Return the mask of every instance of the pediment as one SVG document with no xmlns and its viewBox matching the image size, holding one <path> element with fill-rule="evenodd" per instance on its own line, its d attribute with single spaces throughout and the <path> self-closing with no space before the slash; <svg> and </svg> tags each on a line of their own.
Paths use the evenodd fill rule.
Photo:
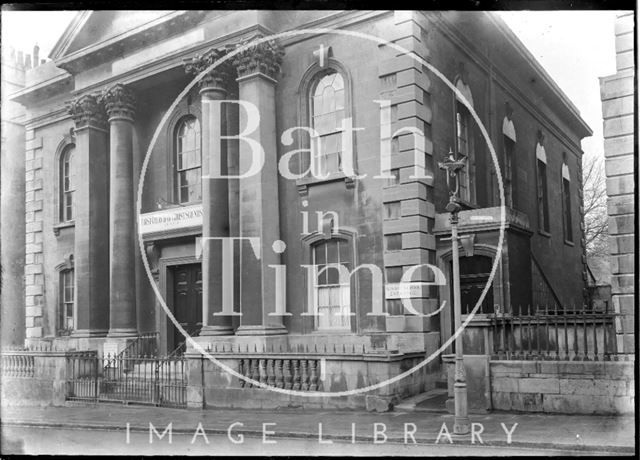
<svg viewBox="0 0 640 460">
<path fill-rule="evenodd" d="M 171 15 L 174 11 L 157 11 L 81 11 L 71 22 L 52 50 L 50 57 L 56 61 L 76 52 L 113 39 L 158 20 L 165 16 Z"/>
</svg>

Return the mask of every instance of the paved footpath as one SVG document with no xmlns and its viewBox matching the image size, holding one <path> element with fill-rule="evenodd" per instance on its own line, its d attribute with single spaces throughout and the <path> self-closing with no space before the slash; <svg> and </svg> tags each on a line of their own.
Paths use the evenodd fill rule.
<svg viewBox="0 0 640 460">
<path fill-rule="evenodd" d="M 319 430 L 323 440 L 342 440 L 348 442 L 356 441 L 374 443 L 375 431 L 385 433 L 376 435 L 378 441 L 412 443 L 414 438 L 418 444 L 450 444 L 471 445 L 471 435 L 453 436 L 453 415 L 422 412 L 402 412 L 374 413 L 355 411 L 330 411 L 294 409 L 268 410 L 213 409 L 201 410 L 174 409 L 142 406 L 100 404 L 83 406 L 49 407 L 2 407 L 0 413 L 3 426 L 25 426 L 122 431 L 124 437 L 128 425 L 130 432 L 150 432 L 150 423 L 161 434 L 171 422 L 173 433 L 195 434 L 200 422 L 207 435 L 236 435 L 241 433 L 247 436 L 263 437 L 265 430 L 267 438 L 302 438 L 319 440 Z M 635 449 L 635 418 L 631 416 L 601 416 L 495 413 L 471 416 L 471 422 L 479 424 L 475 427 L 484 446 L 497 446 L 526 447 L 534 449 L 564 449 L 597 452 L 633 453 Z M 450 440 L 444 432 L 443 423 L 451 435 Z M 505 430 L 512 430 L 510 443 Z M 474 444 L 481 444 L 477 437 Z"/>
</svg>

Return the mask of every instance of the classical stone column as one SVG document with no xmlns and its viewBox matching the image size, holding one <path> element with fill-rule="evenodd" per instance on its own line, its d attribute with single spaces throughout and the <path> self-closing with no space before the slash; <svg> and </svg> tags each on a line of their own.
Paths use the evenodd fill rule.
<svg viewBox="0 0 640 460">
<path fill-rule="evenodd" d="M 230 302 L 229 298 L 223 296 L 222 281 L 224 268 L 222 261 L 222 241 L 209 240 L 209 238 L 229 237 L 229 213 L 228 180 L 211 178 L 215 176 L 228 174 L 226 144 L 220 137 L 226 134 L 226 104 L 219 104 L 220 112 L 216 112 L 214 103 L 225 99 L 232 70 L 231 66 L 227 61 L 210 71 L 199 81 L 202 110 L 202 191 L 203 221 L 202 236 L 203 240 L 202 255 L 203 301 L 203 325 L 199 335 L 233 335 L 232 316 L 222 315 L 224 302 Z M 186 62 L 185 71 L 198 75 L 207 69 L 224 55 L 223 51 L 213 49 L 201 56 L 198 55 Z M 233 310 L 233 305 L 228 305 L 224 312 Z"/>
<path fill-rule="evenodd" d="M 275 90 L 283 52 L 274 42 L 265 42 L 248 48 L 236 56 L 235 63 L 238 72 L 239 100 L 249 102 L 257 107 L 260 117 L 258 127 L 247 136 L 263 147 L 265 158 L 264 165 L 257 174 L 240 179 L 240 211 L 240 237 L 259 237 L 260 258 L 258 260 L 248 243 L 243 244 L 241 255 L 241 324 L 236 333 L 240 335 L 262 335 L 283 334 L 287 332 L 280 316 L 268 315 L 276 312 L 276 271 L 268 265 L 280 264 L 280 254 L 273 251 L 273 243 L 280 240 L 278 184 Z M 248 142 L 240 140 L 239 174 L 248 172 L 254 160 L 252 148 Z M 240 108 L 240 133 L 248 124 L 247 111 Z"/>
<path fill-rule="evenodd" d="M 109 287 L 107 281 L 109 277 L 109 226 L 108 181 L 109 161 L 107 124 L 103 106 L 91 95 L 85 95 L 69 103 L 68 110 L 75 123 L 76 152 L 74 158 L 77 182 L 74 195 L 75 205 L 74 214 L 75 226 L 74 253 L 76 320 L 76 329 L 72 335 L 81 337 L 102 336 L 107 334 L 109 319 Z"/>
<path fill-rule="evenodd" d="M 110 318 L 109 337 L 129 337 L 137 335 L 135 268 L 135 254 L 134 247 L 135 241 L 133 165 L 133 119 L 135 102 L 131 90 L 122 84 L 117 84 L 104 92 L 102 97 L 107 112 L 110 129 L 110 237 L 109 241 L 110 257 L 109 271 L 110 305 Z"/>
</svg>

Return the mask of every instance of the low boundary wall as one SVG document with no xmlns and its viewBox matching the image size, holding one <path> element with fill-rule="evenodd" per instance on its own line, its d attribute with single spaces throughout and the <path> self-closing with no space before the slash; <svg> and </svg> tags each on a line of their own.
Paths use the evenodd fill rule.
<svg viewBox="0 0 640 460">
<path fill-rule="evenodd" d="M 492 407 L 496 410 L 575 414 L 634 414 L 635 391 L 634 372 L 635 361 L 607 361 L 603 362 L 585 361 L 520 361 L 490 360 L 490 367 Z"/>
</svg>

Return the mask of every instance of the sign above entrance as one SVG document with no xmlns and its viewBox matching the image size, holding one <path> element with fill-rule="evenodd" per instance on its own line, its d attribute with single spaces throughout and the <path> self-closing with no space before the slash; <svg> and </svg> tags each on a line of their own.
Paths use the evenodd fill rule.
<svg viewBox="0 0 640 460">
<path fill-rule="evenodd" d="M 176 230 L 202 226 L 203 220 L 202 204 L 185 206 L 142 214 L 139 217 L 139 228 L 142 235 L 154 233 L 169 232 Z"/>
<path fill-rule="evenodd" d="M 422 297 L 422 283 L 408 282 L 410 283 L 387 283 L 385 286 L 385 293 L 386 299 L 392 299 L 415 298 Z"/>
</svg>

